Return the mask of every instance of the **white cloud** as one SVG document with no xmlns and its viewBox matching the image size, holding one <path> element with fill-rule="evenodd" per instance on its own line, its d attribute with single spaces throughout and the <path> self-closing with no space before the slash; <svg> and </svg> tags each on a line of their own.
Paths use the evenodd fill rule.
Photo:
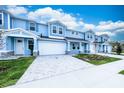
<svg viewBox="0 0 124 93">
<path fill-rule="evenodd" d="M 114 22 L 110 21 L 103 21 L 98 23 L 100 24 L 96 26 L 95 29 L 96 33 L 100 35 L 101 34 L 108 34 L 110 36 L 114 36 L 118 33 L 120 32 L 124 32 L 124 22 L 122 21 L 118 21 Z"/>
<path fill-rule="evenodd" d="M 106 30 L 114 30 L 122 28 L 124 28 L 124 22 L 122 21 L 113 22 L 111 21 L 105 21 L 107 22 L 103 21 L 102 22 L 101 21 L 97 27 L 96 25 L 96 29 L 99 30 L 105 31 Z"/>
<path fill-rule="evenodd" d="M 8 11 L 14 15 L 17 15 L 24 14 L 28 13 L 27 9 L 24 7 L 20 6 L 16 6 L 12 5 L 13 6 L 9 5 L 11 6 L 7 6 Z"/>
<path fill-rule="evenodd" d="M 116 34 L 109 31 L 104 31 L 100 32 L 102 31 L 98 31 L 97 30 L 96 35 L 99 35 L 106 34 L 110 36 L 114 36 Z"/>
<path fill-rule="evenodd" d="M 79 20 L 75 17 L 70 14 L 66 13 L 61 9 L 59 9 L 55 10 L 50 7 L 44 7 L 46 8 L 38 9 L 35 11 L 33 11 L 29 12 L 28 17 L 30 19 L 37 20 L 41 20 L 41 22 L 46 22 L 56 20 L 58 20 L 66 25 L 70 28 L 74 29 L 78 27 L 78 26 L 82 26 L 83 24 L 84 23 L 80 20 Z"/>
</svg>

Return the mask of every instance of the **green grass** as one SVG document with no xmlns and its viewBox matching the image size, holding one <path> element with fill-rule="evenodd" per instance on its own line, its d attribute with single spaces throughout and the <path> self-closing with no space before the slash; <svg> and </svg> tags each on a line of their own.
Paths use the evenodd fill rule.
<svg viewBox="0 0 124 93">
<path fill-rule="evenodd" d="M 109 57 L 107 56 L 103 56 L 94 54 L 80 54 L 73 56 L 75 57 L 85 61 L 95 65 L 99 65 L 112 62 L 119 60 L 122 60 L 118 58 Z"/>
<path fill-rule="evenodd" d="M 119 74 L 123 74 L 124 76 L 124 70 L 123 70 L 119 72 Z"/>
<path fill-rule="evenodd" d="M 2 61 L 1 59 L 0 64 L 0 87 L 4 87 L 15 84 L 20 77 L 22 76 L 25 71 L 33 61 L 35 58 L 36 57 L 21 57 L 21 58 L 10 60 L 4 60 Z"/>
</svg>

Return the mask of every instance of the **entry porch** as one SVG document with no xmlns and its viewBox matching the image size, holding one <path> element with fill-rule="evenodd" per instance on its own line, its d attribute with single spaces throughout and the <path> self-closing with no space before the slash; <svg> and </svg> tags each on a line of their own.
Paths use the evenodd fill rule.
<svg viewBox="0 0 124 93">
<path fill-rule="evenodd" d="M 86 53 L 90 53 L 90 43 L 88 41 L 78 40 L 67 40 L 67 54 L 73 54 Z"/>
<path fill-rule="evenodd" d="M 0 45 L 1 43 L 0 50 L 0 56 L 4 56 L 2 57 L 6 56 L 5 57 L 14 55 L 23 56 L 38 55 L 38 50 L 37 43 L 38 45 L 37 41 L 39 37 L 30 32 L 26 31 L 22 29 L 12 29 L 14 30 L 5 31 L 1 34 L 1 38 L 0 38 L 1 40 Z"/>
</svg>

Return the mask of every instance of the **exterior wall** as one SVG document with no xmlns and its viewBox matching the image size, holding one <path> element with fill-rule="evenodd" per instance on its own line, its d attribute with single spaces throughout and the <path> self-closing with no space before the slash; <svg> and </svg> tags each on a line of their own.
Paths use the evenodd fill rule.
<svg viewBox="0 0 124 93">
<path fill-rule="evenodd" d="M 10 27 L 11 29 L 16 28 L 21 28 L 25 30 L 30 31 L 30 29 L 28 28 L 30 28 L 29 24 L 30 26 L 30 21 L 18 19 L 16 18 L 11 18 L 10 21 L 11 25 L 10 23 Z M 42 33 L 42 36 L 48 36 L 48 25 L 41 24 L 37 23 L 35 23 L 36 25 L 36 29 L 35 27 L 36 30 L 35 31 L 31 31 L 33 33 L 37 35 L 41 35 Z"/>
<path fill-rule="evenodd" d="M 12 37 L 7 37 L 7 50 L 14 51 L 14 38 Z"/>
<path fill-rule="evenodd" d="M 42 36 L 48 36 L 48 25 L 45 25 L 37 24 L 37 28 L 36 26 L 37 31 L 31 31 L 34 33 L 38 35 L 41 35 L 42 33 Z"/>
<path fill-rule="evenodd" d="M 26 26 L 26 21 L 13 18 L 12 21 L 12 28 L 21 28 L 26 30 L 27 29 Z"/>
<path fill-rule="evenodd" d="M 25 38 L 24 41 L 24 48 L 25 46 L 24 52 L 25 56 L 27 56 L 31 55 L 31 52 L 28 48 L 28 40 L 30 39 Z"/>
<path fill-rule="evenodd" d="M 84 33 L 79 32 L 70 30 L 67 30 L 66 33 L 66 37 L 78 38 L 83 39 L 84 39 Z M 77 33 L 79 34 L 76 34 Z"/>
<path fill-rule="evenodd" d="M 94 34 L 89 32 L 85 32 L 85 40 L 87 40 L 93 42 L 95 39 L 95 35 Z"/>
<path fill-rule="evenodd" d="M 65 37 L 66 29 L 66 27 L 62 25 L 63 24 L 56 22 L 52 22 L 54 23 L 49 23 L 48 26 L 49 30 L 48 28 L 48 36 L 50 37 L 54 37 L 52 38 L 57 37 L 55 38 L 59 37 L 57 38 L 61 37 L 59 38 L 64 37 Z M 57 30 L 57 33 L 54 33 L 53 32 L 53 26 L 56 26 Z M 62 29 L 62 34 L 59 34 L 58 31 L 59 33 L 59 28 L 60 26 L 63 30 Z"/>
<path fill-rule="evenodd" d="M 9 25 L 8 26 L 9 20 L 11 18 L 7 18 L 10 17 L 9 14 L 8 14 L 4 12 L 0 12 L 1 13 L 3 14 L 3 26 L 0 26 L 0 29 L 8 29 Z"/>
</svg>

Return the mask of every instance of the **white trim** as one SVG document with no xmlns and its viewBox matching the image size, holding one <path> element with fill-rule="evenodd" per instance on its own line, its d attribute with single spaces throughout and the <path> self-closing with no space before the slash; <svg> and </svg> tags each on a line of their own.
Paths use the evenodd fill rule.
<svg viewBox="0 0 124 93">
<path fill-rule="evenodd" d="M 48 24 L 48 36 L 50 36 L 51 30 L 51 26 L 52 25 Z"/>
<path fill-rule="evenodd" d="M 64 37 L 58 36 L 50 36 L 48 37 L 53 38 L 64 39 Z"/>
<path fill-rule="evenodd" d="M 66 41 L 73 42 L 79 42 L 86 43 L 90 43 L 90 41 L 86 41 L 78 40 L 68 40 Z"/>
<path fill-rule="evenodd" d="M 8 29 L 10 29 L 10 14 L 8 14 Z"/>
<path fill-rule="evenodd" d="M 29 34 L 29 36 L 26 36 L 27 37 L 35 38 L 35 37 L 40 39 L 40 37 L 33 33 L 20 28 L 14 28 L 14 29 L 7 30 L 4 32 L 4 34 L 10 33 L 9 34 L 15 32 L 21 31 L 25 33 L 28 33 Z M 24 35 L 21 35 L 22 37 L 24 37 Z M 17 35 L 15 35 L 17 37 Z M 30 35 L 32 35 L 30 36 Z M 14 36 L 14 35 L 13 36 Z M 20 36 L 20 35 L 19 35 Z M 33 37 L 32 37 L 33 36 Z"/>
<path fill-rule="evenodd" d="M 12 28 L 13 29 L 14 28 L 13 23 L 14 25 L 13 17 L 12 20 L 12 24 L 11 22 Z"/>
</svg>

